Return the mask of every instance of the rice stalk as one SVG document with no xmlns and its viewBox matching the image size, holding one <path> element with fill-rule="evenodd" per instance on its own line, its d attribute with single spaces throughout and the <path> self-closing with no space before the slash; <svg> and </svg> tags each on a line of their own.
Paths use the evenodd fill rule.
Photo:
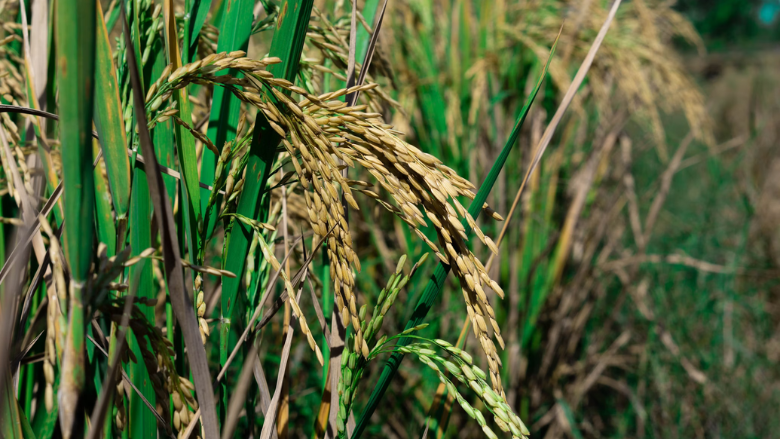
<svg viewBox="0 0 780 439">
<path fill-rule="evenodd" d="M 95 23 L 96 5 L 90 2 L 65 1 L 58 4 L 57 13 L 58 68 L 61 112 L 60 138 L 62 147 L 65 212 L 64 219 L 69 224 L 65 232 L 63 249 L 65 253 L 71 277 L 67 292 L 57 290 L 61 300 L 67 297 L 67 306 L 61 307 L 69 313 L 62 356 L 62 378 L 58 393 L 60 414 L 59 419 L 64 438 L 79 436 L 83 428 L 80 410 L 81 393 L 85 383 L 85 298 L 88 288 L 86 283 L 93 243 L 92 215 L 94 203 L 94 184 L 92 168 L 91 128 L 94 104 L 91 83 L 95 62 L 95 28 L 91 26 L 75 26 L 79 19 L 89 23 Z"/>
</svg>

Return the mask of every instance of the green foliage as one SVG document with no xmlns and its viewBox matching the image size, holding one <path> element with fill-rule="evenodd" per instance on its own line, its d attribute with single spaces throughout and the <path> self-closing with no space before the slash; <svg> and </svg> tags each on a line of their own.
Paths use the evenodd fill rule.
<svg viewBox="0 0 780 439">
<path fill-rule="evenodd" d="M 730 49 L 740 45 L 749 47 L 761 43 L 776 41 L 780 36 L 776 30 L 777 19 L 772 12 L 778 7 L 773 0 L 752 0 L 748 1 L 722 0 L 716 2 L 704 0 L 681 0 L 677 3 L 676 8 L 690 17 L 692 21 L 707 43 L 709 48 L 717 51 Z"/>
</svg>

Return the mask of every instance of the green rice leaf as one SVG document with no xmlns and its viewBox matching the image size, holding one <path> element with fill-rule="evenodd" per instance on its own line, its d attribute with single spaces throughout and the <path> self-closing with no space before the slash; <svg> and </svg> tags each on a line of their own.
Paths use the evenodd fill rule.
<svg viewBox="0 0 780 439">
<path fill-rule="evenodd" d="M 225 0 L 226 13 L 223 18 L 219 27 L 220 35 L 218 42 L 217 53 L 247 49 L 252 24 L 254 1 L 250 0 Z M 233 94 L 222 87 L 215 87 L 213 97 L 208 127 L 207 136 L 217 147 L 221 151 L 226 141 L 235 137 L 240 111 L 240 101 Z M 200 181 L 209 186 L 213 185 L 215 176 L 216 156 L 210 149 L 204 148 L 202 155 Z M 207 217 L 209 222 L 205 226 L 205 237 L 210 236 L 216 223 L 216 215 L 212 212 Z M 208 191 L 202 188 L 202 208 L 205 209 L 208 202 Z M 231 70 L 219 74 L 230 74 L 235 76 L 236 72 Z M 214 207 L 221 204 L 217 202 Z"/>
<path fill-rule="evenodd" d="M 177 153 L 182 176 L 181 198 L 184 202 L 182 206 L 187 238 L 189 245 L 190 263 L 196 263 L 196 257 L 201 247 L 201 236 L 198 229 L 202 221 L 197 156 L 194 137 L 187 129 L 178 124 L 174 124 Z M 172 2 L 169 0 L 164 2 L 166 52 L 174 70 L 182 66 L 182 60 L 178 45 L 178 40 Z M 190 124 L 192 119 L 188 93 L 186 87 L 175 92 L 173 96 L 178 106 L 180 118 Z"/>
<path fill-rule="evenodd" d="M 84 419 L 78 403 L 85 381 L 85 307 L 83 292 L 92 257 L 94 229 L 93 225 L 94 189 L 91 136 L 94 105 L 93 94 L 96 49 L 95 26 L 84 26 L 79 23 L 96 23 L 96 2 L 81 0 L 64 0 L 57 3 L 57 56 L 60 123 L 60 136 L 64 186 L 65 221 L 68 225 L 64 234 L 64 251 L 69 265 L 71 277 L 68 308 L 69 318 L 62 362 L 62 377 L 58 397 L 60 404 L 60 426 L 66 438 L 81 435 Z"/>
<path fill-rule="evenodd" d="M 190 7 L 186 16 L 185 21 L 186 24 L 183 47 L 184 57 L 187 63 L 193 62 L 197 54 L 197 44 L 199 35 L 212 4 L 212 0 L 189 0 Z M 249 17 L 251 21 L 251 13 Z M 222 39 L 220 34 L 220 40 Z"/>
<path fill-rule="evenodd" d="M 102 9 L 98 6 L 96 17 L 96 45 L 95 68 L 95 126 L 99 136 L 113 201 L 118 220 L 125 220 L 130 200 L 130 166 L 127 151 L 127 140 L 125 134 L 116 70 L 112 60 L 112 52 L 107 30 L 103 17 Z"/>
</svg>

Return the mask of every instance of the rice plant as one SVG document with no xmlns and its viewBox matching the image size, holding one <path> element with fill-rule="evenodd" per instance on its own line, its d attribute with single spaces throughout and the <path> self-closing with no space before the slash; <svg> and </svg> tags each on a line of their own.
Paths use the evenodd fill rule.
<svg viewBox="0 0 780 439">
<path fill-rule="evenodd" d="M 398 105 L 369 71 L 384 10 L 378 15 L 372 37 L 357 65 L 357 8 L 353 8 L 347 34 L 309 1 L 262 3 L 265 25 L 245 19 L 257 9 L 253 1 L 222 2 L 211 14 L 210 2 L 145 1 L 112 2 L 104 15 L 100 2 L 58 1 L 55 16 L 34 30 L 34 39 L 45 38 L 47 29 L 55 29 L 49 62 L 54 69 L 33 69 L 47 53 L 30 51 L 26 6 L 3 8 L 6 21 L 21 20 L 21 26 L 6 25 L 4 88 L 25 91 L 4 95 L 3 154 L 6 193 L 15 200 L 20 217 L 4 267 L 3 338 L 9 346 L 3 356 L 5 437 L 61 435 L 65 437 L 174 436 L 231 437 L 241 419 L 241 429 L 261 436 L 286 435 L 285 370 L 293 335 L 289 316 L 294 316 L 313 358 L 312 369 L 325 366 L 325 358 L 301 305 L 300 292 L 313 277 L 333 310 L 332 330 L 350 328 L 342 358 L 341 380 L 332 370 L 331 389 L 338 389 L 336 430 L 341 438 L 362 366 L 387 349 L 387 336 L 376 342 L 383 318 L 409 277 L 402 277 L 403 260 L 393 274 L 375 316 L 369 319 L 354 279 L 362 267 L 348 222 L 348 210 L 359 211 L 358 197 L 382 207 L 405 223 L 441 262 L 437 277 L 453 269 L 489 364 L 490 382 L 465 352 L 441 340 L 435 344 L 454 356 L 452 363 L 421 344 L 408 345 L 412 329 L 402 332 L 396 352 L 413 353 L 433 369 L 437 360 L 488 404 L 498 427 L 518 438 L 530 433 L 505 401 L 495 343 L 505 345 L 486 291 L 502 292 L 470 249 L 467 228 L 495 252 L 497 247 L 474 220 L 483 211 L 501 220 L 485 201 L 496 175 L 479 190 L 435 157 L 410 144 L 381 115 L 382 105 Z M 282 305 L 285 309 L 279 381 L 269 401 L 258 352 L 262 331 Z M 274 28 L 265 56 L 246 57 L 251 34 Z M 482 415 L 461 397 L 460 402 L 490 437 L 496 437 Z M 315 277 L 312 260 L 320 251 L 326 257 L 321 280 Z M 258 424 L 249 414 L 260 399 L 264 421 Z M 277 278 L 283 290 L 269 310 L 268 299 L 275 296 Z M 324 339 L 333 363 L 335 339 Z M 332 332 L 318 310 L 321 333 Z M 38 97 L 42 92 L 52 97 L 42 109 Z M 438 243 L 423 232 L 430 222 Z M 40 74 L 46 91 L 34 89 Z M 454 383 L 442 373 L 439 377 L 454 390 Z M 253 373 L 259 386 L 247 389 Z M 32 390 L 18 397 L 14 387 Z M 24 360 L 40 354 L 41 364 Z M 474 199 L 468 212 L 460 202 Z"/>
<path fill-rule="evenodd" d="M 698 50 L 702 44 L 686 20 L 663 1 L 515 2 L 429 1 L 197 0 L 0 1 L 1 266 L 0 437 L 340 437 L 388 435 L 450 435 L 524 438 L 543 430 L 552 436 L 579 433 L 572 419 L 589 388 L 585 368 L 565 369 L 589 345 L 613 356 L 629 342 L 630 336 L 612 337 L 611 324 L 583 294 L 618 272 L 622 301 L 643 275 L 609 256 L 626 227 L 609 230 L 625 207 L 637 258 L 648 257 L 654 225 L 690 143 L 714 144 L 702 97 L 669 42 L 678 37 Z M 661 187 L 643 220 L 631 163 L 636 148 L 653 148 Z M 691 135 L 671 154 L 666 114 L 680 112 Z M 398 402 L 385 391 L 403 393 L 414 412 L 398 426 Z M 584 341 L 583 328 L 592 317 L 606 328 Z M 699 260 L 671 255 L 663 261 L 713 269 Z M 657 337 L 668 347 L 673 335 L 660 329 Z M 695 381 L 701 372 L 693 365 L 685 370 Z M 633 131 L 646 142 L 632 149 Z"/>
</svg>

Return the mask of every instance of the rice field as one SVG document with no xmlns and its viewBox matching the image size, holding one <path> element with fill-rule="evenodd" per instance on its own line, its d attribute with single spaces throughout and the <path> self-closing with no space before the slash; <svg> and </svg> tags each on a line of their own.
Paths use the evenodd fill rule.
<svg viewBox="0 0 780 439">
<path fill-rule="evenodd" d="M 686 9 L 661 0 L 393 0 L 26 0 L 0 1 L 0 438 L 207 438 L 514 437 L 771 437 L 779 426 L 770 409 L 780 403 L 777 198 L 777 61 L 770 51 L 735 59 L 707 51 L 711 36 L 701 36 Z"/>
</svg>

